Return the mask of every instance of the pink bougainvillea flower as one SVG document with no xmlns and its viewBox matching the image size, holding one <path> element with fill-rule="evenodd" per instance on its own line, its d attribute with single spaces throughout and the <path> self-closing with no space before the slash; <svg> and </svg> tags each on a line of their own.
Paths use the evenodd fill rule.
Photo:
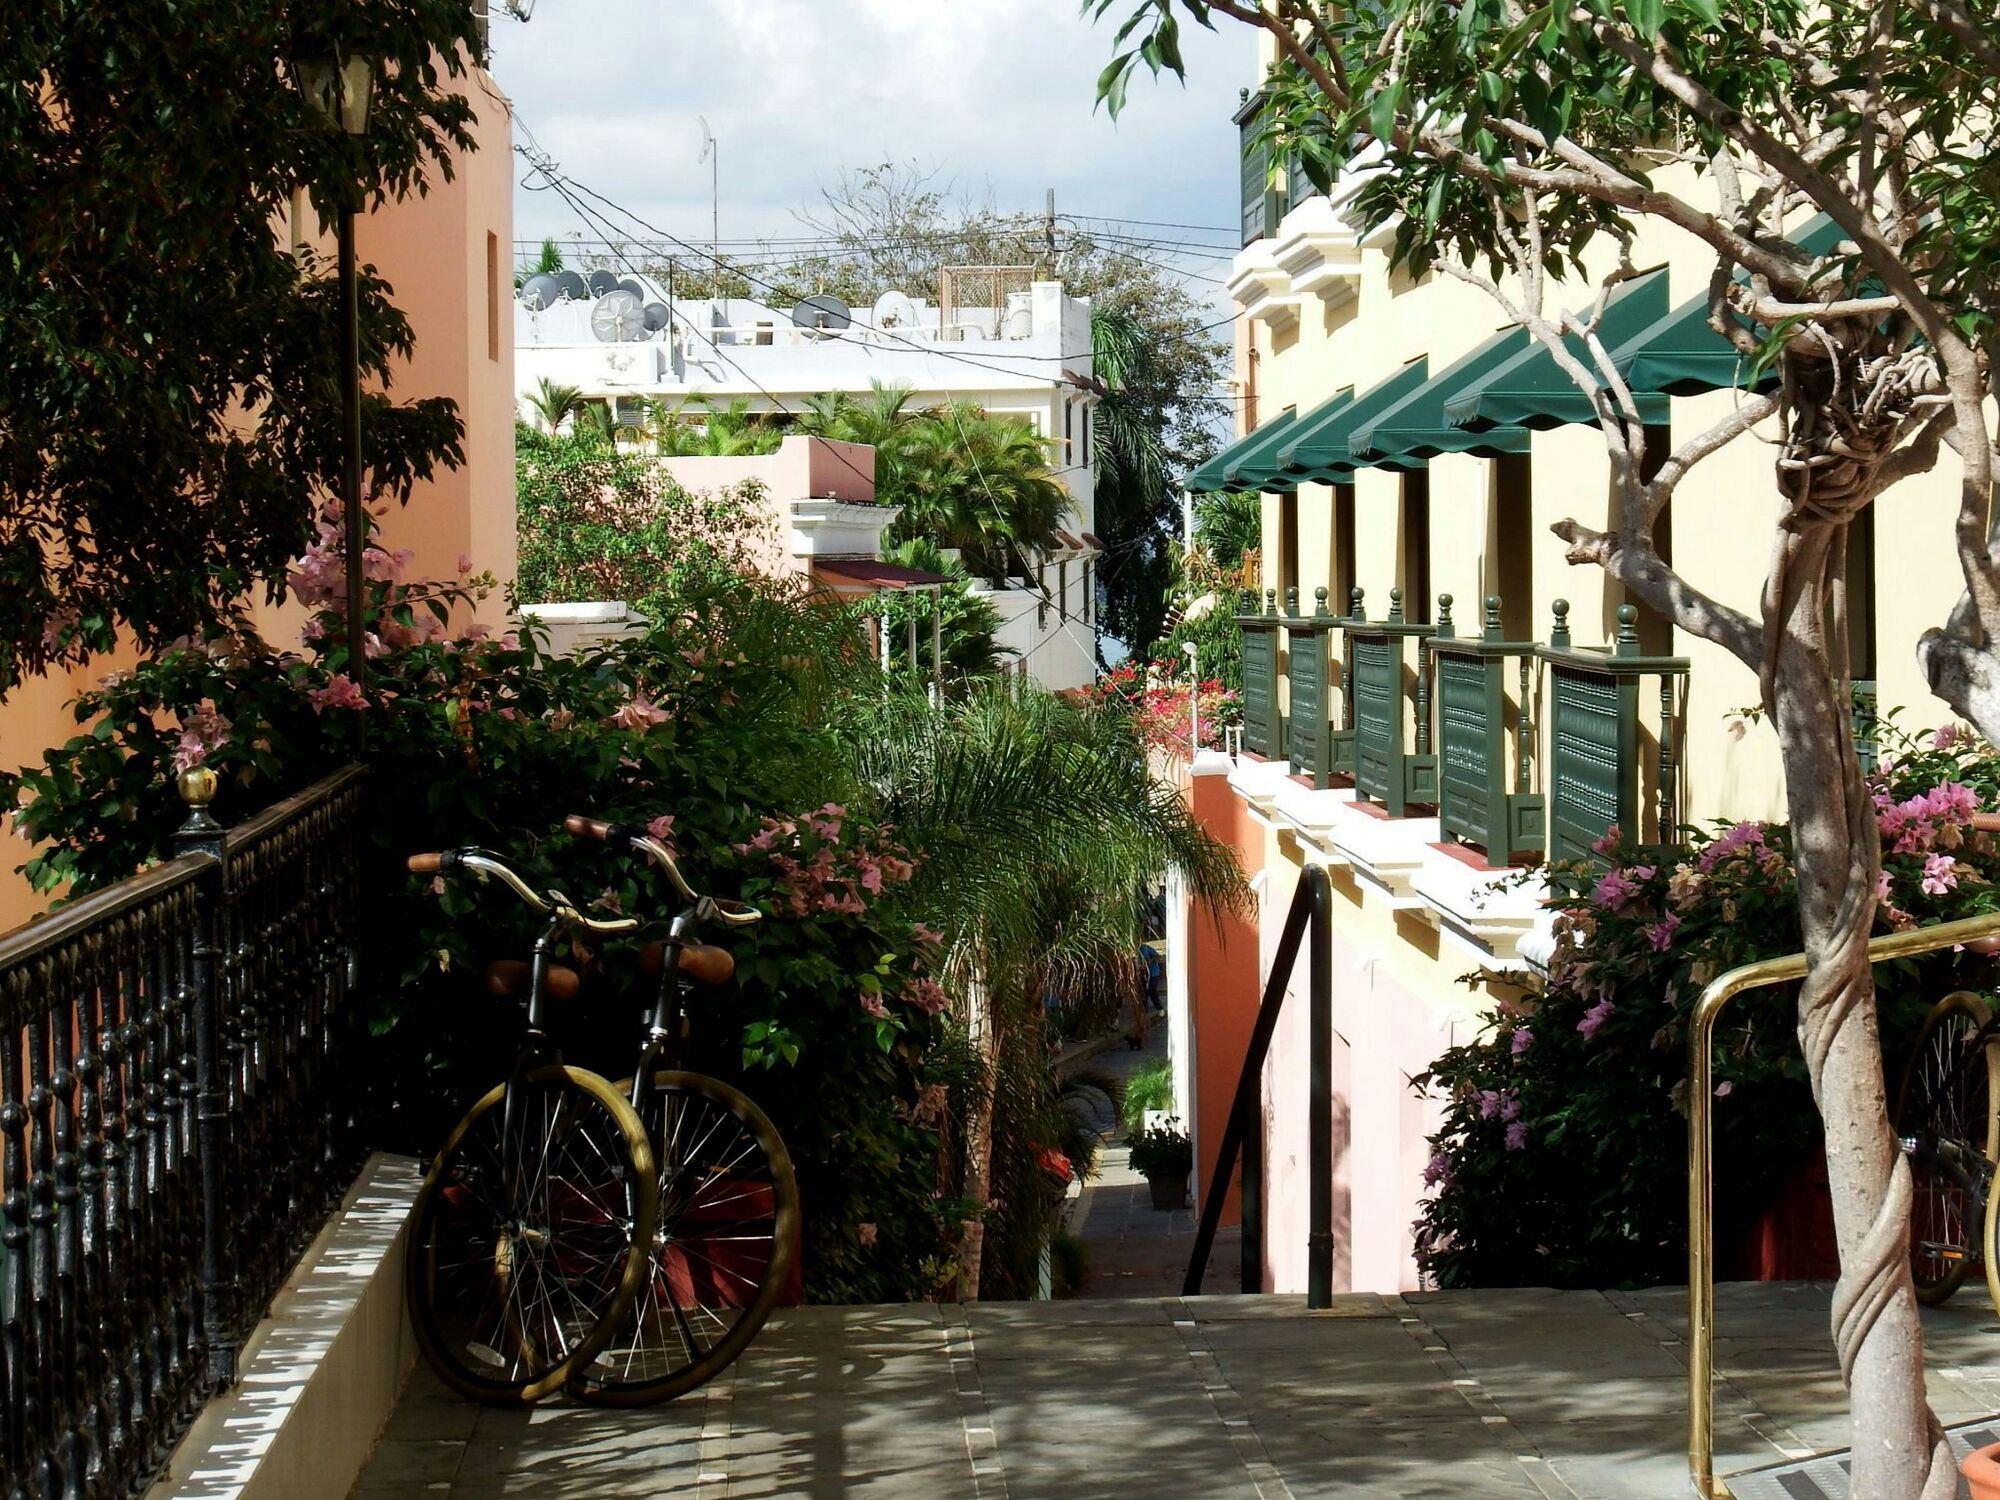
<svg viewBox="0 0 2000 1500">
<path fill-rule="evenodd" d="M 1945 895 L 1957 885 L 1958 881 L 1954 862 L 1948 854 L 1933 853 L 1926 857 L 1920 888 L 1926 895 L 1937 896 Z"/>
<path fill-rule="evenodd" d="M 1622 840 L 1622 833 L 1618 824 L 1614 823 L 1599 838 L 1591 843 L 1590 847 L 1592 851 L 1602 856 L 1609 856 L 1617 849 Z"/>
<path fill-rule="evenodd" d="M 1761 856 L 1767 846 L 1764 826 L 1755 822 L 1745 821 L 1734 825 L 1703 848 L 1697 856 L 1696 863 L 1701 871 L 1711 871 L 1719 864 L 1738 854 L 1746 853 L 1753 859 Z"/>
<path fill-rule="evenodd" d="M 182 732 L 172 761 L 176 773 L 185 771 L 205 760 L 208 754 L 228 743 L 231 721 L 205 702 L 203 706 L 183 716 Z"/>
<path fill-rule="evenodd" d="M 1586 1040 L 1593 1039 L 1597 1033 L 1608 1021 L 1616 1008 L 1614 1002 L 1608 998 L 1601 1000 L 1588 1011 L 1577 1024 L 1577 1030 Z"/>
<path fill-rule="evenodd" d="M 1532 1030 L 1525 1026 L 1520 1026 L 1513 1031 L 1511 1042 L 1511 1053 L 1515 1056 L 1519 1056 L 1527 1052 L 1533 1044 L 1533 1037 Z"/>
<path fill-rule="evenodd" d="M 1423 1170 L 1423 1181 L 1427 1187 L 1442 1184 L 1449 1188 L 1453 1175 L 1450 1159 L 1443 1151 L 1434 1154 Z"/>
<path fill-rule="evenodd" d="M 1507 1126 L 1505 1137 L 1506 1150 L 1515 1151 L 1524 1149 L 1527 1143 L 1527 1127 L 1525 1122 L 1515 1121 Z"/>
<path fill-rule="evenodd" d="M 1674 940 L 1674 935 L 1683 920 L 1678 912 L 1668 913 L 1664 919 L 1647 927 L 1646 932 L 1649 943 L 1654 950 L 1663 952 L 1670 948 Z"/>
<path fill-rule="evenodd" d="M 944 933 L 932 928 L 921 922 L 913 923 L 912 931 L 914 939 L 919 945 L 933 949 L 942 948 L 944 941 Z"/>
<path fill-rule="evenodd" d="M 469 553 L 461 552 L 457 560 L 456 571 L 461 575 L 467 575 L 472 572 L 473 561 Z"/>
<path fill-rule="evenodd" d="M 671 842 L 675 825 L 674 815 L 663 814 L 650 821 L 647 825 L 647 832 L 653 837 L 663 842 Z"/>
<path fill-rule="evenodd" d="M 860 1004 L 864 1012 L 877 1019 L 886 1019 L 888 1014 L 886 1006 L 878 993 L 865 992 L 861 995 Z"/>
<path fill-rule="evenodd" d="M 877 1244 L 879 1236 L 878 1225 L 872 1222 L 862 1222 L 856 1226 L 856 1236 L 858 1244 L 864 1248 L 871 1248 Z"/>
<path fill-rule="evenodd" d="M 609 716 L 607 722 L 615 727 L 631 731 L 642 732 L 666 720 L 670 715 L 656 704 L 644 690 L 635 690 L 631 698 Z"/>
<path fill-rule="evenodd" d="M 1886 869 L 1878 870 L 1876 881 L 1875 891 L 1878 902 L 1885 905 L 1890 903 L 1892 898 L 1891 889 L 1891 881 L 1889 873 Z"/>
<path fill-rule="evenodd" d="M 1646 867 L 1615 868 L 1599 878 L 1593 887 L 1592 900 L 1596 905 L 1614 912 L 1621 912 L 1639 897 L 1643 880 L 1650 877 L 1652 870 Z"/>
<path fill-rule="evenodd" d="M 927 977 L 921 977 L 912 981 L 902 992 L 902 998 L 915 1009 L 928 1016 L 935 1016 L 944 1011 L 948 1003 L 947 997 L 941 986 L 934 980 Z"/>
<path fill-rule="evenodd" d="M 332 674 L 325 687 L 312 690 L 307 695 L 315 713 L 323 713 L 327 708 L 366 709 L 367 701 L 356 683 L 344 673 Z"/>
<path fill-rule="evenodd" d="M 1962 740 L 1970 737 L 1959 724 L 1952 722 L 1942 726 L 1933 734 L 1932 749 L 1939 751 L 1950 751 Z"/>
</svg>

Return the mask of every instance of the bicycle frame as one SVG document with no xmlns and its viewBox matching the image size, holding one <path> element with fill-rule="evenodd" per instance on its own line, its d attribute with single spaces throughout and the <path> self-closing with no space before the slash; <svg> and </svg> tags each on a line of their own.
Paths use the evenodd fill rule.
<svg viewBox="0 0 2000 1500">
<path fill-rule="evenodd" d="M 519 1144 L 519 1096 L 527 1073 L 543 1065 L 561 1065 L 561 1051 L 550 1044 L 546 1029 L 545 1005 L 547 976 L 555 943 L 567 924 L 563 911 L 552 911 L 532 949 L 525 1030 L 508 1076 L 502 1103 L 502 1140 L 508 1143 L 508 1157 L 502 1162 L 503 1177 L 502 1186 L 511 1204 L 516 1190 L 520 1165 Z"/>
<path fill-rule="evenodd" d="M 690 908 L 674 917 L 663 947 L 663 962 L 654 1010 L 649 1022 L 638 1065 L 633 1076 L 630 1102 L 637 1111 L 644 1103 L 648 1086 L 656 1065 L 663 1061 L 671 1068 L 678 1065 L 679 1026 L 683 1013 L 679 962 L 682 948 L 696 920 L 696 908 Z"/>
</svg>

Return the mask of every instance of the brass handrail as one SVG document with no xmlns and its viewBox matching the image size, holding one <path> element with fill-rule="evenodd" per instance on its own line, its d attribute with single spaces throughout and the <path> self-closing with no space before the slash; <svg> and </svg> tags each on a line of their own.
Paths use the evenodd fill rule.
<svg viewBox="0 0 2000 1500">
<path fill-rule="evenodd" d="M 1694 1009 L 1690 1038 L 1689 1288 L 1689 1408 L 1688 1469 L 1693 1493 L 1705 1500 L 1727 1500 L 1733 1493 L 1714 1473 L 1713 1436 L 1713 1359 L 1714 1313 L 1712 1163 L 1713 1093 L 1713 1034 L 1721 1009 L 1740 992 L 1805 977 L 1807 956 L 1799 953 L 1743 965 L 1718 976 L 1705 987 Z M 1886 935 L 1871 940 L 1868 950 L 1871 964 L 1926 953 L 2000 935 L 2000 912 Z"/>
</svg>

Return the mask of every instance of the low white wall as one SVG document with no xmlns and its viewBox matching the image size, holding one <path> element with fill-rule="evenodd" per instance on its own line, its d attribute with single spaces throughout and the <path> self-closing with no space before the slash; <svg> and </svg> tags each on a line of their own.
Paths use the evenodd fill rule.
<svg viewBox="0 0 2000 1500">
<path fill-rule="evenodd" d="M 405 1227 L 423 1176 L 417 1161 L 378 1154 L 371 1157 L 338 1212 L 316 1238 L 239 1354 L 237 1386 L 208 1403 L 173 1454 L 166 1474 L 148 1492 L 147 1500 L 346 1500 L 392 1410 L 417 1353 L 403 1307 Z"/>
</svg>

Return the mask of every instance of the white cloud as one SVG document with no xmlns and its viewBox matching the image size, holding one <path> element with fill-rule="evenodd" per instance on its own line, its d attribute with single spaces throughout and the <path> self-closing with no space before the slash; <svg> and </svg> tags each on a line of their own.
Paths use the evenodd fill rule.
<svg viewBox="0 0 2000 1500">
<path fill-rule="evenodd" d="M 1229 227 L 1238 216 L 1237 136 L 1228 116 L 1255 71 L 1255 40 L 1249 29 L 1224 19 L 1216 34 L 1185 28 L 1189 82 L 1136 80 L 1119 122 L 1094 109 L 1094 78 L 1109 58 L 1122 6 L 1097 27 L 1078 17 L 1076 0 L 537 0 L 529 24 L 494 19 L 495 73 L 532 135 L 573 177 L 683 239 L 708 239 L 711 169 L 698 161 L 703 116 L 720 141 L 722 238 L 801 234 L 792 213 L 847 168 L 914 159 L 1006 211 L 1038 211 L 1052 187 L 1059 212 Z M 577 232 L 579 221 L 555 194 L 519 191 L 515 230 L 522 239 Z"/>
</svg>

